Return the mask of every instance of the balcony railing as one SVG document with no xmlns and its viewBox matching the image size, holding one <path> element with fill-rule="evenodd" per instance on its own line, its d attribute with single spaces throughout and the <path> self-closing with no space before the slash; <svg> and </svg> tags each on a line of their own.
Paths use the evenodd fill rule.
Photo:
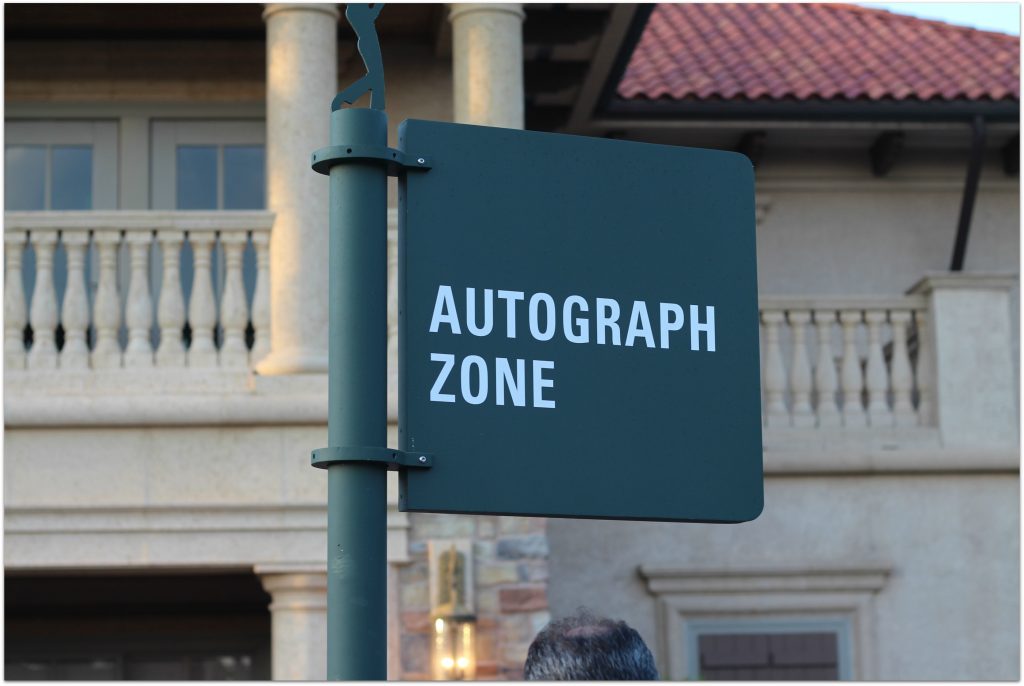
<svg viewBox="0 0 1024 686">
<path fill-rule="evenodd" d="M 245 372 L 269 351 L 269 244 L 273 216 L 270 212 L 114 211 L 110 212 L 10 212 L 5 214 L 5 365 L 12 383 L 10 400 L 23 404 L 65 393 L 71 405 L 81 388 L 98 395 L 119 389 L 119 376 L 102 374 L 106 370 L 183 370 L 187 373 L 162 375 L 161 387 L 194 393 L 218 382 L 204 372 L 218 369 Z M 922 435 L 940 427 L 951 444 L 968 430 L 955 394 L 938 392 L 955 380 L 958 388 L 969 382 L 1003 393 L 1005 368 L 980 365 L 1009 355 L 1011 345 L 1002 305 L 1015 281 L 994 275 L 942 275 L 925 279 L 912 295 L 867 298 L 764 296 L 760 300 L 763 422 L 771 431 L 795 429 L 808 438 L 858 430 L 897 429 L 900 436 Z M 396 362 L 395 231 L 389 231 L 389 413 L 395 417 Z M 983 317 L 991 334 L 964 347 L 964 327 L 948 323 Z M 243 393 L 236 375 L 223 376 L 230 388 Z M 945 308 L 945 328 L 937 328 L 939 307 Z M 982 343 L 993 350 L 982 355 L 975 349 Z"/>
<path fill-rule="evenodd" d="M 274 215 L 261 211 L 114 211 L 98 212 L 9 212 L 5 214 L 4 356 L 6 370 L 82 370 L 168 368 L 242 368 L 261 359 L 269 351 L 269 239 Z"/>
<path fill-rule="evenodd" d="M 932 367 L 927 322 L 927 300 L 921 296 L 819 299 L 768 297 L 760 299 L 761 321 L 764 424 L 768 427 L 837 428 L 925 426 L 932 425 Z"/>
</svg>

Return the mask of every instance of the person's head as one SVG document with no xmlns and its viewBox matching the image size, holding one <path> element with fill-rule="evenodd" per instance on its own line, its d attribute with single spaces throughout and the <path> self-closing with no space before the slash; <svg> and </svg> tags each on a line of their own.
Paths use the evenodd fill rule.
<svg viewBox="0 0 1024 686">
<path fill-rule="evenodd" d="M 659 678 L 652 654 L 637 631 L 628 626 L 625 622 L 596 617 L 585 611 L 580 611 L 574 616 L 551 622 L 535 638 L 529 648 L 524 670 L 524 679 L 549 681 L 566 680 L 599 680 L 614 681 L 655 680 Z"/>
</svg>

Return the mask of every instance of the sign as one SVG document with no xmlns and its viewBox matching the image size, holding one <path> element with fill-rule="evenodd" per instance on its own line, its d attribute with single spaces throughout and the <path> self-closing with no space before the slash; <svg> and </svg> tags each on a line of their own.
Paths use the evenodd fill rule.
<svg viewBox="0 0 1024 686">
<path fill-rule="evenodd" d="M 399 432 L 402 451 L 430 454 L 432 467 L 401 471 L 400 508 L 409 511 L 677 521 L 736 522 L 757 518 L 763 503 L 763 488 L 753 172 L 748 158 L 735 153 L 408 119 L 400 128 L 400 147 L 409 157 L 430 159 L 431 170 L 407 173 L 399 185 Z"/>
</svg>

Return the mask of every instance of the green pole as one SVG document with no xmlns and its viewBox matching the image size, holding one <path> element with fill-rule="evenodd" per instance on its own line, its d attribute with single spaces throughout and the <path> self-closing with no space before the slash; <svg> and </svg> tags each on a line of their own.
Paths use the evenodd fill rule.
<svg viewBox="0 0 1024 686">
<path fill-rule="evenodd" d="M 328 434 L 330 446 L 386 447 L 387 335 L 387 172 L 381 163 L 355 161 L 330 167 L 329 362 Z M 365 462 L 330 463 L 328 467 L 327 680 L 385 680 L 387 660 L 386 585 L 386 465 Z M 331 145 L 351 145 L 387 147 L 387 116 L 382 110 L 355 108 L 331 112 Z"/>
</svg>

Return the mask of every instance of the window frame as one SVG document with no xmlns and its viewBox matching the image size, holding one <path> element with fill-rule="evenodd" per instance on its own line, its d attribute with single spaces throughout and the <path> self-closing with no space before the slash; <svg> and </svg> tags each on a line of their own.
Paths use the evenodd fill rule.
<svg viewBox="0 0 1024 686">
<path fill-rule="evenodd" d="M 4 124 L 4 139 L 5 151 L 8 146 L 45 146 L 44 210 L 22 210 L 27 211 L 51 211 L 53 170 L 53 146 L 89 146 L 92 150 L 92 187 L 91 210 L 106 210 L 115 209 L 119 206 L 118 189 L 119 178 L 118 157 L 119 121 L 108 118 L 66 120 L 48 119 L 6 118 Z"/>
<path fill-rule="evenodd" d="M 155 118 L 150 121 L 151 135 L 151 151 L 150 188 L 151 208 L 157 210 L 177 210 L 177 146 L 182 145 L 213 146 L 217 148 L 217 211 L 223 211 L 224 187 L 224 146 L 262 146 L 266 152 L 266 120 L 245 118 L 231 119 L 203 119 L 199 118 L 181 119 Z M 264 207 L 268 204 L 264 185 Z"/>
<path fill-rule="evenodd" d="M 692 677 L 696 642 L 689 639 L 694 630 L 713 623 L 774 622 L 779 626 L 798 624 L 802 627 L 839 622 L 848 625 L 848 680 L 872 680 L 876 672 L 875 598 L 885 587 L 892 570 L 890 564 L 872 562 L 840 567 L 745 568 L 739 565 L 724 569 L 698 569 L 641 565 L 637 570 L 657 605 L 657 639 L 659 666 L 663 678 L 682 681 Z"/>
</svg>

